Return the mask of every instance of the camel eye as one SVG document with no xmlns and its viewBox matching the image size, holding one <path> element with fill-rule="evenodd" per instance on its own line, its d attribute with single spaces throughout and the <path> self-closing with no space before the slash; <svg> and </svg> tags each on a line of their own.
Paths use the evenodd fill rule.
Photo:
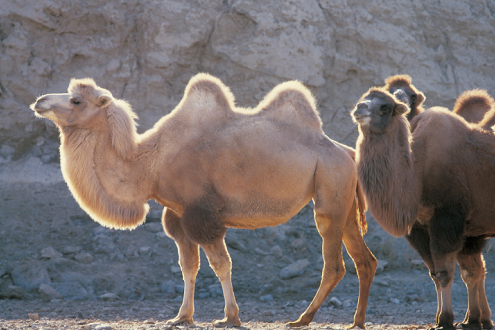
<svg viewBox="0 0 495 330">
<path fill-rule="evenodd" d="M 382 113 L 382 115 L 387 113 L 388 112 L 390 108 L 389 105 L 385 104 L 383 105 L 381 105 L 380 109 Z"/>
<path fill-rule="evenodd" d="M 411 94 L 411 103 L 415 103 L 417 96 L 413 94 L 412 96 Z"/>
<path fill-rule="evenodd" d="M 71 104 L 72 104 L 77 106 L 81 104 L 81 103 L 78 99 L 74 98 L 73 98 L 70 100 Z"/>
</svg>

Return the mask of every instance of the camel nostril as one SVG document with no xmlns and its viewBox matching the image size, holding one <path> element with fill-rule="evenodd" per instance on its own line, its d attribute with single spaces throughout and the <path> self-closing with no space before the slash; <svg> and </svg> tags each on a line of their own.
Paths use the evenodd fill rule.
<svg viewBox="0 0 495 330">
<path fill-rule="evenodd" d="M 36 103 L 40 103 L 46 100 L 48 98 L 44 97 L 41 97 L 37 99 Z"/>
</svg>

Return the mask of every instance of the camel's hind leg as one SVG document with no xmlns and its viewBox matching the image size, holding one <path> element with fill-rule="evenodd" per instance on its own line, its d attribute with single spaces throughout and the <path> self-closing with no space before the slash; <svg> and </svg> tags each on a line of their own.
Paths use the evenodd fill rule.
<svg viewBox="0 0 495 330">
<path fill-rule="evenodd" d="M 359 327 L 364 328 L 364 324 L 368 299 L 370 292 L 376 269 L 377 263 L 376 259 L 366 245 L 360 232 L 357 220 L 356 213 L 351 211 L 344 230 L 343 239 L 347 251 L 353 260 L 355 264 L 359 281 L 359 293 L 357 307 L 354 318 L 354 323 L 349 328 Z"/>
<path fill-rule="evenodd" d="M 169 209 L 164 209 L 163 224 L 167 234 L 174 239 L 179 251 L 179 264 L 182 271 L 184 283 L 184 292 L 183 301 L 178 314 L 176 317 L 167 321 L 167 325 L 190 324 L 194 323 L 193 319 L 194 309 L 194 293 L 196 276 L 199 270 L 200 259 L 199 252 L 199 246 L 191 241 L 184 233 L 181 227 L 179 217 Z"/>
<path fill-rule="evenodd" d="M 492 329 L 493 325 L 491 319 L 491 311 L 489 307 L 485 292 L 484 284 L 485 278 L 485 270 L 484 261 L 481 252 L 486 242 L 486 238 L 482 237 L 467 237 L 463 249 L 457 256 L 457 260 L 461 270 L 461 276 L 466 286 L 468 293 L 468 309 L 463 322 L 456 324 L 456 328 L 471 329 L 485 329 Z"/>
<path fill-rule="evenodd" d="M 211 267 L 215 272 L 221 283 L 224 295 L 225 305 L 225 317 L 221 320 L 214 320 L 213 322 L 214 326 L 240 326 L 241 322 L 238 316 L 239 309 L 234 295 L 231 278 L 231 259 L 226 248 L 224 239 L 223 238 L 207 245 L 201 245 L 207 256 Z"/>
</svg>

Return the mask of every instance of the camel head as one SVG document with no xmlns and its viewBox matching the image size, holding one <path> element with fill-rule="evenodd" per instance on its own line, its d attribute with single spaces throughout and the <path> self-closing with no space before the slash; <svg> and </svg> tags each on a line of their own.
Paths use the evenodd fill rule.
<svg viewBox="0 0 495 330">
<path fill-rule="evenodd" d="M 393 94 L 398 90 L 402 90 L 405 94 L 403 101 L 408 104 L 411 109 L 411 111 L 408 116 L 408 120 L 411 120 L 414 116 L 418 114 L 417 108 L 421 107 L 426 98 L 424 94 L 420 91 L 412 84 L 412 80 L 410 76 L 405 74 L 403 75 L 396 75 L 388 77 L 385 81 L 385 85 L 383 88 Z M 422 109 L 418 112 L 422 112 Z"/>
<path fill-rule="evenodd" d="M 97 114 L 102 112 L 113 100 L 112 94 L 108 90 L 98 87 L 92 79 L 87 78 L 85 79 L 72 79 L 69 86 L 67 93 L 55 94 L 47 94 L 40 97 L 29 107 L 36 112 L 37 116 L 47 118 L 51 120 L 60 128 L 71 126 L 86 127 L 92 127 L 91 122 Z"/>
<path fill-rule="evenodd" d="M 107 126 L 110 131 L 113 146 L 120 155 L 125 158 L 132 157 L 135 150 L 135 142 L 137 138 L 136 122 L 137 116 L 132 110 L 131 106 L 125 100 L 115 99 L 109 91 L 96 85 L 94 81 L 89 78 L 83 79 L 71 79 L 67 93 L 55 94 L 47 94 L 40 97 L 29 107 L 35 112 L 37 116 L 47 118 L 53 121 L 63 133 L 66 128 L 70 128 L 93 129 L 102 125 Z"/>
<path fill-rule="evenodd" d="M 354 121 L 360 126 L 361 130 L 370 132 L 376 134 L 383 134 L 391 124 L 395 116 L 401 116 L 407 113 L 410 109 L 407 103 L 404 102 L 405 94 L 403 91 L 396 91 L 396 95 L 393 95 L 383 88 L 377 88 L 372 88 L 362 96 L 351 113 Z"/>
</svg>

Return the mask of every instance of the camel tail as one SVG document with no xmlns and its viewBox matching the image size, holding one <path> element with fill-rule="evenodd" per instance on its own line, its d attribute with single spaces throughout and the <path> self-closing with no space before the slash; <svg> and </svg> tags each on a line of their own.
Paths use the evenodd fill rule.
<svg viewBox="0 0 495 330">
<path fill-rule="evenodd" d="M 367 209 L 367 206 L 365 198 L 364 193 L 360 184 L 358 180 L 358 182 L 356 188 L 356 194 L 357 216 L 357 220 L 360 227 L 361 233 L 363 236 L 367 231 L 368 227 L 366 218 L 365 213 Z"/>
</svg>

